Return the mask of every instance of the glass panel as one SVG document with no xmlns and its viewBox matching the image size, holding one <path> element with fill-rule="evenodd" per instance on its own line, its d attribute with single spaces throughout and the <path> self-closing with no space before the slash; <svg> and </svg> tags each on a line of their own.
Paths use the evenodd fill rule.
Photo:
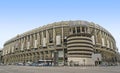
<svg viewBox="0 0 120 73">
<path fill-rule="evenodd" d="M 82 32 L 85 32 L 85 27 L 82 27 Z"/>
<path fill-rule="evenodd" d="M 77 33 L 80 33 L 80 27 L 77 27 Z"/>
<path fill-rule="evenodd" d="M 73 33 L 75 33 L 75 26 L 73 29 Z"/>
</svg>

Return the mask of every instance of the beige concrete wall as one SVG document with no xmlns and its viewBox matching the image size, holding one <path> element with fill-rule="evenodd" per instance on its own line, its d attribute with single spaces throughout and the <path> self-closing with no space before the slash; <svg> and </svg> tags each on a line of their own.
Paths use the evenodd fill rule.
<svg viewBox="0 0 120 73">
<path fill-rule="evenodd" d="M 74 57 L 69 57 L 68 60 L 69 64 L 71 60 L 72 61 L 73 61 L 74 64 L 85 65 L 95 65 L 95 63 L 93 59 L 91 58 L 74 58 L 76 57 L 72 58 Z"/>
<path fill-rule="evenodd" d="M 111 54 L 111 58 L 114 57 L 115 57 L 115 51 L 117 50 L 116 47 L 116 43 L 114 39 L 110 33 L 106 30 L 100 26 L 95 24 L 96 23 L 92 23 L 85 21 L 62 21 L 64 22 L 59 22 L 43 26 L 30 31 L 26 32 L 22 34 L 18 35 L 15 37 L 9 40 L 4 44 L 3 53 L 3 59 L 5 63 L 20 62 L 27 61 L 32 60 L 30 61 L 38 60 L 40 58 L 46 59 L 47 58 L 51 58 L 51 52 L 57 50 L 62 50 L 64 51 L 67 47 L 65 42 L 64 41 L 65 38 L 71 39 L 67 37 L 72 34 L 73 34 L 73 29 L 71 28 L 75 28 L 75 32 L 76 34 L 80 34 L 85 35 L 83 34 L 85 33 L 89 34 L 89 35 L 94 36 L 94 41 L 93 48 L 91 48 L 95 51 L 93 52 L 97 52 L 101 53 L 106 56 L 110 56 L 108 55 Z M 61 45 L 56 45 L 56 36 L 59 35 L 60 35 L 61 41 Z M 43 38 L 46 38 L 46 47 L 43 47 Z M 53 42 L 51 43 L 49 42 L 50 38 L 49 36 L 51 32 L 51 38 L 53 38 Z M 78 33 L 77 29 L 79 26 L 80 30 L 81 33 Z M 28 42 L 29 40 L 30 44 L 29 48 L 27 48 L 28 46 Z M 85 27 L 84 33 L 82 28 L 84 27 Z M 91 40 L 93 39 L 89 36 L 89 39 Z M 73 41 L 72 42 L 77 42 L 77 40 Z M 103 43 L 104 40 L 104 46 L 102 45 Z M 103 42 L 102 39 L 102 38 L 104 38 Z M 37 42 L 34 41 L 37 40 Z M 37 43 L 36 45 L 34 44 Z M 72 44 L 75 45 L 74 43 Z M 85 45 L 87 44 L 82 44 Z M 105 54 L 108 53 L 110 54 Z M 88 36 L 87 34 L 86 36 Z M 75 36 L 74 38 L 76 38 Z M 71 43 L 70 41 L 69 43 Z M 108 46 L 109 44 L 109 48 Z M 67 54 L 66 52 L 65 54 Z M 107 42 L 108 41 L 110 42 Z"/>
</svg>

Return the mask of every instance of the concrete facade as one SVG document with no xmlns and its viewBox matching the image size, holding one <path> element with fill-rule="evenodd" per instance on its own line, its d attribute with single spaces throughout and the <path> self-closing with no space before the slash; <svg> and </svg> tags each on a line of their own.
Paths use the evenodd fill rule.
<svg viewBox="0 0 120 73">
<path fill-rule="evenodd" d="M 98 62 L 102 62 L 115 63 L 116 61 L 116 53 L 117 51 L 115 39 L 113 37 L 107 30 L 100 26 L 92 22 L 83 21 L 77 20 L 79 21 L 67 21 L 57 22 L 40 27 L 24 33 L 17 36 L 9 40 L 4 44 L 3 53 L 3 58 L 4 64 L 20 63 L 32 62 L 36 62 L 39 60 L 51 60 L 54 62 L 55 59 L 59 65 L 61 63 L 70 65 L 71 61 L 74 66 L 76 64 L 81 65 L 95 65 L 97 61 Z M 92 56 L 92 55 L 96 55 L 94 54 L 100 54 L 101 56 L 101 58 Z M 95 59 L 96 58 L 98 59 Z"/>
<path fill-rule="evenodd" d="M 0 50 L 0 65 L 2 62 L 2 50 Z"/>
</svg>

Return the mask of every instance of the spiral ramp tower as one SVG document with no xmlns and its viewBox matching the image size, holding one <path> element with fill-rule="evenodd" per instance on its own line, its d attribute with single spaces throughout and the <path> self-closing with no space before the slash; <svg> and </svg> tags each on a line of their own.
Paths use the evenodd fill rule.
<svg viewBox="0 0 120 73">
<path fill-rule="evenodd" d="M 76 25 L 78 26 L 75 25 L 73 26 L 69 26 L 71 27 L 70 30 L 70 34 L 67 38 L 67 44 L 68 58 L 68 62 L 70 66 L 72 64 L 77 65 L 94 65 L 94 62 L 92 58 L 93 48 L 93 42 L 91 38 L 92 35 L 91 34 L 87 25 Z"/>
</svg>

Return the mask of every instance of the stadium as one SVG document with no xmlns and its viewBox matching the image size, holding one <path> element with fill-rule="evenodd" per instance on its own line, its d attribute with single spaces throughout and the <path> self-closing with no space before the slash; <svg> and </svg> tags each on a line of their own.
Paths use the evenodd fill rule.
<svg viewBox="0 0 120 73">
<path fill-rule="evenodd" d="M 75 21 L 67 21 L 55 22 L 51 24 L 46 25 L 37 28 L 18 35 L 12 38 L 4 43 L 3 54 L 3 60 L 4 64 L 27 63 L 30 62 L 46 61 L 50 65 L 92 65 L 99 65 L 104 63 L 107 64 L 111 64 L 116 63 L 117 59 L 117 54 L 116 54 L 118 50 L 116 47 L 116 43 L 114 38 L 107 30 L 95 23 L 81 20 L 77 20 Z"/>
</svg>

